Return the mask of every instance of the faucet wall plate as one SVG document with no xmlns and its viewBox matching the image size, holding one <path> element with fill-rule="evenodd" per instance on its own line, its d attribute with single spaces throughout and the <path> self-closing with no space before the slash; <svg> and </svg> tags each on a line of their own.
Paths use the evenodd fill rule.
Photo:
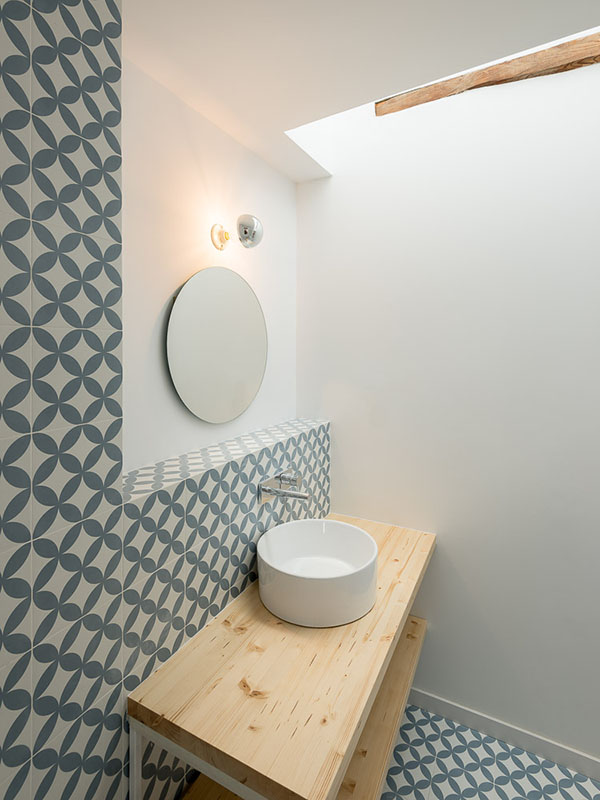
<svg viewBox="0 0 600 800">
<path fill-rule="evenodd" d="M 300 491 L 299 490 L 302 484 L 302 479 L 299 473 L 292 470 L 286 470 L 259 484 L 258 491 L 258 498 L 260 503 L 270 502 L 274 498 L 308 500 L 310 497 L 309 493 Z"/>
</svg>

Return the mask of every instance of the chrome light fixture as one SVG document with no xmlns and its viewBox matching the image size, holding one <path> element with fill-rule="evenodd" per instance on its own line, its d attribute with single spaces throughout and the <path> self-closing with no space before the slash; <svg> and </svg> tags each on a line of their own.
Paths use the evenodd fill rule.
<svg viewBox="0 0 600 800">
<path fill-rule="evenodd" d="M 237 226 L 238 236 L 241 243 L 245 248 L 251 248 L 256 246 L 261 242 L 263 235 L 263 227 L 261 221 L 255 216 L 248 214 L 242 214 L 237 221 Z"/>
</svg>

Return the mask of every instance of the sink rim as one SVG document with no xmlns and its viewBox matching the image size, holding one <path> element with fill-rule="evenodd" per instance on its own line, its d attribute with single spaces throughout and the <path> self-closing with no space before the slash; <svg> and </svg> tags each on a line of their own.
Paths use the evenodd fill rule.
<svg viewBox="0 0 600 800">
<path fill-rule="evenodd" d="M 355 575 L 371 567 L 378 557 L 378 547 L 374 538 L 364 529 L 350 523 L 324 518 L 310 518 L 294 520 L 277 525 L 264 532 L 257 543 L 257 556 L 270 568 L 283 575 L 306 581 L 329 581 L 342 580 Z M 274 534 L 284 528 L 289 529 L 307 522 L 315 522 L 322 523 L 326 526 L 345 527 L 357 532 L 369 542 L 372 552 L 368 559 L 362 564 L 343 574 L 331 575 L 310 576 L 297 572 L 284 569 L 265 556 L 266 538 L 269 534 Z"/>
</svg>

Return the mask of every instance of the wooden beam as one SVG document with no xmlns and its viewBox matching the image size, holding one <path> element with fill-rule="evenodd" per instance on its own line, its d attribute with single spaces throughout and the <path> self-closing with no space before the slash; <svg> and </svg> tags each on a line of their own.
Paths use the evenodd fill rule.
<svg viewBox="0 0 600 800">
<path fill-rule="evenodd" d="M 600 62 L 600 32 L 588 36 L 572 40 L 531 53 L 517 57 L 451 78 L 401 93 L 375 103 L 375 112 L 378 117 L 473 89 L 528 79 L 570 70 Z"/>
</svg>

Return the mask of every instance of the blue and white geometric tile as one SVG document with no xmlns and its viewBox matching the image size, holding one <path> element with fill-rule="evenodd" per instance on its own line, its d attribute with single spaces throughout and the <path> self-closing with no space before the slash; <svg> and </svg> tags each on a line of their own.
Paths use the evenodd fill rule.
<svg viewBox="0 0 600 800">
<path fill-rule="evenodd" d="M 37 537 L 33 542 L 33 639 L 35 646 L 73 622 L 107 604 L 113 598 L 121 595 L 123 583 L 122 546 L 122 507 L 105 507 L 103 512 L 66 528 Z"/>
<path fill-rule="evenodd" d="M 169 798 L 179 798 L 188 784 L 196 778 L 198 773 L 191 769 L 176 757 L 166 751 L 162 751 L 152 743 L 144 740 L 142 754 L 142 800 L 165 800 Z"/>
<path fill-rule="evenodd" d="M 17 800 L 39 797 L 124 797 L 123 773 L 122 594 L 123 589 L 121 467 L 121 297 L 119 93 L 121 24 L 118 4 L 110 0 L 1 0 L 0 5 L 0 384 L 0 699 L 0 796 Z M 121 704 L 110 713 L 106 702 L 115 684 Z M 117 731 L 119 755 L 113 759 L 111 726 Z M 32 771 L 33 730 L 36 750 Z"/>
<path fill-rule="evenodd" d="M 184 553 L 187 539 L 191 536 L 189 530 L 191 517 L 186 517 L 183 499 L 184 485 L 180 484 L 173 492 L 160 491 L 152 493 L 145 498 L 142 506 L 131 503 L 125 505 L 125 511 L 127 524 L 123 542 L 124 574 L 124 588 L 128 588 L 138 581 L 166 565 L 174 558 Z"/>
<path fill-rule="evenodd" d="M 132 651 L 139 654 L 141 658 L 152 655 L 161 648 L 169 648 L 171 639 L 177 637 L 178 632 L 183 630 L 182 608 L 186 605 L 185 566 L 185 557 L 180 555 L 168 569 L 162 568 L 148 576 L 144 576 L 141 580 L 126 590 L 123 595 L 124 605 L 124 656 L 131 670 L 133 664 L 131 660 Z"/>
<path fill-rule="evenodd" d="M 34 752 L 44 748 L 50 740 L 87 712 L 102 703 L 104 697 L 122 684 L 122 600 L 119 596 L 108 603 L 105 607 L 78 620 L 34 648 L 32 669 L 33 687 L 33 722 Z"/>
<path fill-rule="evenodd" d="M 121 355 L 121 331 L 107 332 L 97 328 L 92 330 L 67 328 L 61 329 L 34 328 L 33 355 L 34 360 L 32 411 L 35 432 L 67 424 L 73 425 L 121 417 L 120 391 L 122 378 Z"/>
<path fill-rule="evenodd" d="M 381 800 L 454 800 L 476 798 L 480 800 L 600 800 L 600 783 L 535 755 L 415 706 L 408 706 L 393 755 Z"/>
<path fill-rule="evenodd" d="M 130 648 L 125 653 L 124 679 L 123 684 L 127 694 L 131 693 L 138 685 L 166 662 L 171 654 L 167 651 L 156 650 L 148 656 L 142 652 L 139 646 L 136 648 Z"/>
<path fill-rule="evenodd" d="M 19 327 L 0 325 L 0 438 L 29 433 L 31 429 L 31 360 L 32 356 L 31 329 L 23 326 Z"/>
<path fill-rule="evenodd" d="M 18 2 L 1 2 L 0 7 L 0 186 L 0 212 L 26 218 L 30 216 L 30 106 L 29 88 L 30 72 L 30 53 L 29 38 L 31 10 L 28 3 Z"/>
<path fill-rule="evenodd" d="M 124 688 L 120 685 L 115 687 L 96 704 L 66 726 L 34 753 L 32 766 L 33 800 L 44 800 L 49 797 L 56 798 L 75 798 L 83 800 L 123 800 L 125 793 L 125 785 L 123 779 L 123 761 L 125 746 L 122 722 L 124 711 Z"/>
<path fill-rule="evenodd" d="M 51 223 L 61 219 L 73 230 L 120 241 L 119 218 L 121 203 L 118 182 L 110 175 L 120 167 L 120 149 L 116 130 L 120 122 L 120 101 L 113 87 L 120 81 L 120 59 L 112 41 L 120 36 L 120 19 L 115 3 L 94 4 L 87 2 L 72 3 L 70 8 L 61 3 L 60 12 L 53 0 L 34 0 L 32 36 L 32 108 L 38 123 L 33 141 L 38 159 L 34 158 L 33 219 Z M 99 152 L 99 145 L 109 144 L 111 155 L 105 160 Z M 113 18 L 105 24 L 98 16 L 96 5 Z M 104 195 L 107 186 L 112 189 L 108 203 Z M 83 151 L 83 159 L 76 156 Z"/>
<path fill-rule="evenodd" d="M 2 797 L 14 799 L 28 796 L 30 763 L 32 748 L 32 701 L 31 650 L 0 669 L 0 792 Z"/>
<path fill-rule="evenodd" d="M 32 517 L 31 488 L 32 459 L 31 436 L 25 435 L 0 439 L 0 496 L 2 500 L 0 511 L 0 553 L 6 552 L 16 545 L 23 545 L 31 540 Z"/>
<path fill-rule="evenodd" d="M 223 467 L 210 469 L 193 478 L 189 478 L 185 481 L 182 499 L 184 504 L 187 526 L 202 539 L 213 537 L 221 538 L 231 519 L 232 505 L 230 490 L 231 473 L 230 464 Z M 195 542 L 193 536 L 186 539 L 186 550 L 194 546 Z"/>
<path fill-rule="evenodd" d="M 131 500 L 136 496 L 147 494 L 154 490 L 165 488 L 187 478 L 197 477 L 207 470 L 221 467 L 241 459 L 246 455 L 266 452 L 271 460 L 273 470 L 284 461 L 279 457 L 290 438 L 295 436 L 298 441 L 311 430 L 322 429 L 321 436 L 328 435 L 329 423 L 318 420 L 298 419 L 283 423 L 195 451 L 133 470 L 124 475 L 123 492 L 125 501 Z"/>
<path fill-rule="evenodd" d="M 121 245 L 74 231 L 61 222 L 50 228 L 47 223 L 34 222 L 32 248 L 32 312 L 34 325 L 83 328 L 101 327 L 110 330 L 121 330 L 120 307 L 122 292 L 122 285 L 120 273 L 121 255 Z"/>
<path fill-rule="evenodd" d="M 120 447 L 121 419 L 113 421 L 100 421 L 96 424 L 83 424 L 33 434 L 33 509 L 35 524 L 34 537 L 82 520 L 96 513 L 102 513 L 104 504 L 115 506 L 122 504 L 120 491 L 122 455 Z"/>
<path fill-rule="evenodd" d="M 0 324 L 25 327 L 31 324 L 31 249 L 32 241 L 30 220 L 13 214 L 0 213 Z"/>
<path fill-rule="evenodd" d="M 120 187 L 115 179 L 121 167 L 121 153 L 116 153 L 102 135 L 93 140 L 85 139 L 73 131 L 60 115 L 55 113 L 49 118 L 33 117 L 32 202 L 35 220 L 54 230 L 58 224 L 66 222 L 75 230 L 92 234 L 97 239 L 103 238 L 109 241 L 116 239 L 114 225 L 118 222 L 121 200 Z M 113 209 L 113 214 L 103 222 L 104 209 Z M 105 224 L 111 226 L 112 237 L 105 228 Z M 86 127 L 80 119 L 77 128 Z M 94 119 L 88 115 L 88 121 Z"/>
<path fill-rule="evenodd" d="M 2 553 L 0 560 L 0 668 L 4 668 L 29 651 L 32 645 L 32 578 L 31 543 L 27 542 Z"/>
</svg>

